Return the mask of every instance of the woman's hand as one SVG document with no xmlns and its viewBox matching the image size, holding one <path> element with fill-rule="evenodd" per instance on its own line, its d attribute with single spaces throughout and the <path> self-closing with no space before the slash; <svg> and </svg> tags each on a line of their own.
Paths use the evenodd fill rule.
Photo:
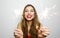
<svg viewBox="0 0 60 38">
<path fill-rule="evenodd" d="M 48 27 L 41 27 L 38 31 L 38 37 L 47 37 L 45 36 L 49 35 Z"/>
<path fill-rule="evenodd" d="M 15 29 L 14 34 L 15 38 L 23 38 L 23 33 L 21 29 Z"/>
</svg>

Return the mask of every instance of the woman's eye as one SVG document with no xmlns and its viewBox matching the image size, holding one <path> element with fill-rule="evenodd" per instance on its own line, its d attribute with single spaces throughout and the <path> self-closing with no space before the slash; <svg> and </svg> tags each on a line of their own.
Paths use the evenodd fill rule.
<svg viewBox="0 0 60 38">
<path fill-rule="evenodd" d="M 29 11 L 24 11 L 27 12 Z"/>
<path fill-rule="evenodd" d="M 30 12 L 35 12 L 33 10 Z"/>
</svg>

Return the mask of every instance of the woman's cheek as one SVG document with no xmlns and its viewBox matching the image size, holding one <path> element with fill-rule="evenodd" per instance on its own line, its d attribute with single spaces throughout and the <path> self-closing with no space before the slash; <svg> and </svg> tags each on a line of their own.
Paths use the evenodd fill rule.
<svg viewBox="0 0 60 38">
<path fill-rule="evenodd" d="M 27 18 L 27 13 L 25 11 L 25 16 L 23 17 Z"/>
<path fill-rule="evenodd" d="M 32 15 L 32 20 L 34 17 L 34 15 Z"/>
<path fill-rule="evenodd" d="M 27 15 L 25 15 L 26 20 L 27 19 Z"/>
</svg>

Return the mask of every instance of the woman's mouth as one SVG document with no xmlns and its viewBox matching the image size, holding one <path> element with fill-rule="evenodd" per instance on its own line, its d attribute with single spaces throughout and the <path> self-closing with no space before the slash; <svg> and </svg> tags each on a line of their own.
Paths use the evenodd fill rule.
<svg viewBox="0 0 60 38">
<path fill-rule="evenodd" d="M 33 16 L 31 15 L 27 15 L 27 18 L 31 18 Z"/>
</svg>

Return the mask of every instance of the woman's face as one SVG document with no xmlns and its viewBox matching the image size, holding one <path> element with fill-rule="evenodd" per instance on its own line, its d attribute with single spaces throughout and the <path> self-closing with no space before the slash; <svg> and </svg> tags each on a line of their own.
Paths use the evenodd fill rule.
<svg viewBox="0 0 60 38">
<path fill-rule="evenodd" d="M 29 6 L 27 8 L 26 6 L 25 13 L 25 18 L 29 21 L 33 19 L 34 17 L 34 11 L 33 7 Z"/>
</svg>

